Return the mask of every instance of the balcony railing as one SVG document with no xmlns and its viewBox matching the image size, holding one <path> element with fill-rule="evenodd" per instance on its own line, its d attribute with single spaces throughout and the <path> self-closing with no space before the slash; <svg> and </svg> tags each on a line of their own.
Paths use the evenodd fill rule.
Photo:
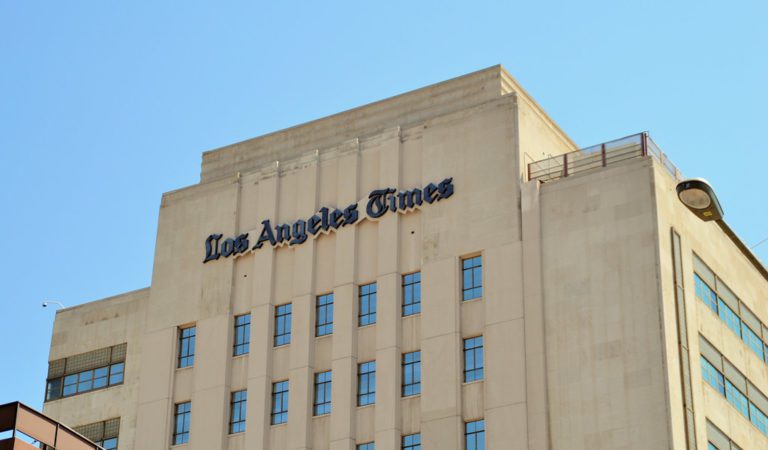
<svg viewBox="0 0 768 450">
<path fill-rule="evenodd" d="M 533 162 L 528 164 L 528 180 L 552 181 L 619 163 L 623 161 L 650 156 L 658 160 L 665 169 L 678 181 L 682 180 L 682 174 L 653 141 L 649 136 L 647 132 L 643 132 L 575 151 Z"/>
</svg>

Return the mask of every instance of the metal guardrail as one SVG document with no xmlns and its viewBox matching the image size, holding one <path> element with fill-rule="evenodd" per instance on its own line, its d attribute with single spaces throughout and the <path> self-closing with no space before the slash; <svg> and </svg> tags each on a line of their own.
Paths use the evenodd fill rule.
<svg viewBox="0 0 768 450">
<path fill-rule="evenodd" d="M 0 432 L 11 432 L 10 436 L 0 440 L 0 450 L 37 450 L 41 449 L 50 450 L 103 450 L 103 448 L 87 439 L 68 427 L 29 407 L 19 402 L 0 405 Z M 20 437 L 36 441 L 35 445 Z"/>
<path fill-rule="evenodd" d="M 571 152 L 536 161 L 528 164 L 528 180 L 539 180 L 543 182 L 547 182 L 596 169 L 631 159 L 651 156 L 658 160 L 665 169 L 678 181 L 682 181 L 682 175 L 677 168 L 652 140 L 646 132 L 640 133 Z"/>
</svg>

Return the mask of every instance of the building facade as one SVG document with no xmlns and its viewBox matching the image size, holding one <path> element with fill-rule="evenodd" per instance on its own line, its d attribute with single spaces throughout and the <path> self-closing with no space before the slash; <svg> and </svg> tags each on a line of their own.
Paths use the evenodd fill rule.
<svg viewBox="0 0 768 450">
<path fill-rule="evenodd" d="M 497 66 L 352 110 L 203 154 L 200 184 L 162 195 L 152 282 L 148 288 L 58 311 L 52 337 L 44 411 L 109 448 L 144 450 L 170 448 L 197 450 L 324 449 L 709 449 L 768 448 L 768 280 L 765 269 L 724 225 L 699 220 L 679 202 L 674 189 L 681 175 L 645 133 L 581 151 L 505 71 Z"/>
</svg>

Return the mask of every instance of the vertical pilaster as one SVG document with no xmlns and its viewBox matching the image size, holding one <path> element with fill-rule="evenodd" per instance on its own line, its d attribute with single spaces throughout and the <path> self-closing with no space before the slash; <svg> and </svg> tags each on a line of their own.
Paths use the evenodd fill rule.
<svg viewBox="0 0 768 450">
<path fill-rule="evenodd" d="M 355 379 L 357 359 L 357 291 L 355 283 L 356 273 L 357 236 L 356 227 L 352 226 L 338 231 L 336 239 L 336 267 L 334 285 L 334 303 L 335 309 L 332 357 L 333 382 L 331 428 L 330 432 L 331 450 L 354 450 L 355 404 Z M 338 162 L 337 207 L 342 208 L 358 201 L 358 184 L 359 144 L 355 139 L 351 152 L 339 158 Z"/>
<path fill-rule="evenodd" d="M 400 219 L 398 214 L 386 214 L 378 223 L 378 261 L 377 294 L 378 300 L 376 348 L 377 374 L 375 424 L 375 438 L 377 448 L 399 448 L 401 431 L 400 364 L 402 330 L 399 259 Z M 381 147 L 379 157 L 379 181 L 381 186 L 399 186 L 401 174 L 400 168 L 401 156 L 400 128 L 388 130 L 391 134 Z"/>
<path fill-rule="evenodd" d="M 312 397 L 315 340 L 314 331 L 314 291 L 315 255 L 316 248 L 314 240 L 308 241 L 292 249 L 285 248 L 280 251 L 294 251 L 293 296 L 293 321 L 289 376 L 288 448 L 296 450 L 308 449 L 311 445 Z M 309 217 L 317 211 L 318 184 L 320 180 L 320 165 L 318 160 L 316 163 L 303 169 L 297 175 L 297 198 L 296 213 L 302 217 Z"/>
<path fill-rule="evenodd" d="M 247 422 L 245 440 L 245 448 L 257 450 L 269 449 L 271 397 L 272 350 L 273 320 L 274 313 L 272 294 L 274 290 L 274 255 L 275 249 L 270 246 L 265 246 L 251 254 L 253 267 L 251 271 L 252 287 L 252 296 L 251 339 L 248 372 L 247 401 Z M 274 176 L 258 180 L 258 207 L 259 217 L 269 218 L 276 217 L 279 188 L 279 177 L 275 171 Z M 256 236 L 250 245 L 254 245 Z"/>
<path fill-rule="evenodd" d="M 542 284 L 541 220 L 539 181 L 532 181 L 523 185 L 521 190 L 522 228 L 523 277 L 523 299 L 525 322 L 526 381 L 528 429 L 528 450 L 548 450 L 550 444 L 547 387 L 546 345 L 544 310 Z"/>
</svg>

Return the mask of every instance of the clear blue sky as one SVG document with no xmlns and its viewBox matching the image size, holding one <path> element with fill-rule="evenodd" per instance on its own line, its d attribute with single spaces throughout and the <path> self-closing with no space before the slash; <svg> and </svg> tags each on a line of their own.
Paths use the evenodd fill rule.
<svg viewBox="0 0 768 450">
<path fill-rule="evenodd" d="M 764 0 L 723 2 L 710 1 L 500 2 L 372 2 L 131 2 L 0 0 L 0 193 L 2 197 L 0 271 L 0 403 L 18 399 L 38 408 L 42 403 L 54 310 L 39 307 L 43 299 L 55 299 L 69 306 L 143 287 L 150 284 L 160 194 L 198 182 L 201 152 L 340 111 L 499 63 L 503 64 L 577 143 L 586 146 L 647 129 L 687 176 L 704 176 L 712 182 L 724 207 L 727 221 L 749 245 L 768 237 L 766 108 L 768 104 L 768 4 Z M 768 242 L 755 251 L 768 261 Z"/>
</svg>

